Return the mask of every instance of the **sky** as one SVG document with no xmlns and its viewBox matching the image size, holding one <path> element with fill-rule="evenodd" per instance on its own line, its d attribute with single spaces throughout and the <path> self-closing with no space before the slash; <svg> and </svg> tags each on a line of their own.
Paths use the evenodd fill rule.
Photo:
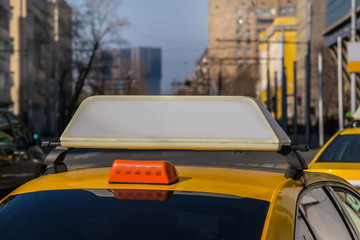
<svg viewBox="0 0 360 240">
<path fill-rule="evenodd" d="M 162 49 L 162 94 L 171 94 L 171 83 L 174 79 L 179 82 L 183 82 L 188 77 L 194 74 L 196 62 L 201 56 L 207 46 L 207 18 L 208 0 L 123 0 L 122 4 L 118 11 L 119 16 L 127 18 L 130 24 L 122 30 L 122 36 L 129 44 L 123 47 L 158 47 Z"/>
</svg>

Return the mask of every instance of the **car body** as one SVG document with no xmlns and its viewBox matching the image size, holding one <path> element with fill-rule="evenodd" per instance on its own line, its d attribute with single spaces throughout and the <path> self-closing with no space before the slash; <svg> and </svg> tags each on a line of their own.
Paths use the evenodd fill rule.
<svg viewBox="0 0 360 240">
<path fill-rule="evenodd" d="M 43 167 L 43 161 L 45 156 L 41 148 L 34 141 L 30 132 L 25 125 L 19 118 L 9 111 L 5 109 L 0 109 L 0 189 L 8 189 L 15 188 L 30 180 L 39 176 L 44 172 Z"/>
<path fill-rule="evenodd" d="M 104 96 L 90 99 L 80 106 L 60 139 L 61 146 L 56 147 L 46 158 L 47 174 L 25 184 L 11 193 L 0 202 L 0 239 L 103 239 L 107 238 L 126 239 L 306 239 L 360 239 L 360 195 L 348 182 L 334 175 L 304 171 L 306 166 L 294 147 L 290 147 L 290 141 L 265 108 L 258 102 L 252 99 L 237 97 L 151 97 L 147 96 L 131 97 L 114 97 Z M 65 155 L 75 147 L 101 148 L 105 145 L 109 149 L 160 149 L 192 151 L 255 150 L 278 151 L 290 158 L 288 169 L 272 169 L 248 166 L 188 166 L 174 165 L 166 161 L 141 161 L 131 160 L 115 159 L 112 166 L 96 168 L 67 170 Z M 218 123 L 221 131 L 208 127 Z M 232 127 L 237 123 L 241 123 L 235 131 Z M 233 114 L 235 106 L 241 112 Z M 189 116 L 198 118 L 189 120 Z M 110 107 L 107 111 L 103 105 Z"/>
<path fill-rule="evenodd" d="M 327 197 L 309 211 L 315 214 L 317 207 L 322 215 L 318 218 L 314 217 L 309 220 L 314 233 L 324 237 L 333 235 L 339 239 L 348 239 L 347 225 L 354 238 L 358 239 L 357 231 L 348 218 L 344 225 L 342 215 L 337 216 L 336 227 L 329 219 L 336 219 L 332 214 L 345 211 L 345 205 L 336 205 L 331 197 L 337 191 L 342 191 L 360 199 L 352 187 L 340 178 L 325 173 L 307 173 L 308 186 L 304 187 L 303 182 L 285 178 L 284 174 L 270 170 L 240 169 L 213 167 L 176 166 L 179 176 L 179 182 L 170 185 L 142 184 L 108 184 L 111 167 L 76 170 L 44 176 L 27 183 L 12 193 L 1 203 L 0 218 L 0 238 L 5 239 L 37 239 L 53 239 L 48 236 L 57 236 L 61 239 L 101 239 L 120 235 L 126 239 L 139 239 L 145 236 L 149 239 L 219 239 L 223 238 L 230 239 L 305 239 L 311 239 L 311 233 L 303 231 L 305 227 L 299 211 L 304 208 L 300 203 L 306 194 L 315 190 L 320 191 Z M 169 199 L 137 199 L 139 195 L 159 194 L 164 192 L 172 194 Z M 320 226 L 321 222 L 328 225 L 324 235 L 320 234 L 325 231 Z M 123 198 L 117 198 L 116 191 L 122 191 Z M 325 205 L 328 210 L 324 212 L 320 211 Z M 191 226 L 185 226 L 187 220 Z M 19 224 L 25 220 L 27 224 Z"/>
</svg>

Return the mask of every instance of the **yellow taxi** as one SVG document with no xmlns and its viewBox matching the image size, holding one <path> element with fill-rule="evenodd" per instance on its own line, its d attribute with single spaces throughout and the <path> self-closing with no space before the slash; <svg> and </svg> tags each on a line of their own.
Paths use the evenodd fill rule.
<svg viewBox="0 0 360 240">
<path fill-rule="evenodd" d="M 345 179 L 360 190 L 360 127 L 350 127 L 339 131 L 324 145 L 309 165 L 310 170 L 318 172 L 325 172 L 333 174 L 341 177 Z M 355 113 L 353 117 L 355 121 L 360 121 L 360 107 Z"/>
<path fill-rule="evenodd" d="M 360 197 L 357 191 L 347 182 L 339 177 L 324 173 L 305 172 L 307 165 L 299 153 L 304 147 L 290 145 L 290 140 L 263 105 L 254 99 L 245 97 L 203 97 L 102 96 L 89 98 L 83 102 L 60 138 L 60 143 L 47 143 L 47 145 L 58 145 L 46 158 L 47 174 L 25 184 L 11 193 L 0 202 L 0 239 L 273 239 L 360 239 Z M 237 151 L 277 151 L 286 157 L 289 167 L 283 170 L 257 167 L 193 166 L 174 165 L 167 161 L 141 161 L 115 158 L 111 167 L 69 170 L 65 163 L 66 155 L 75 148 L 136 149 L 160 149 L 194 151 Z"/>
</svg>

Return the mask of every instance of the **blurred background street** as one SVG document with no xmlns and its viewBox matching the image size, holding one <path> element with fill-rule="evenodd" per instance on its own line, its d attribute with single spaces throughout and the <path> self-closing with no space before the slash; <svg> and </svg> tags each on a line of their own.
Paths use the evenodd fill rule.
<svg viewBox="0 0 360 240">
<path fill-rule="evenodd" d="M 360 102 L 360 58 L 360 33 L 360 0 L 183 0 L 179 1 L 117 0 L 0 0 L 0 189 L 14 187 L 39 175 L 45 155 L 39 147 L 41 141 L 49 139 L 57 141 L 81 102 L 87 97 L 97 95 L 150 95 L 251 96 L 263 104 L 291 139 L 293 144 L 307 144 L 311 150 L 302 154 L 308 162 L 332 135 L 347 126 Z M 110 166 L 114 159 L 160 159 L 172 161 L 176 164 L 240 165 L 274 167 L 286 167 L 286 161 L 267 153 L 256 153 L 169 151 L 148 151 L 106 150 L 105 154 L 99 150 L 86 150 L 80 149 L 70 153 L 66 160 L 70 169 L 100 166 Z M 51 149 L 41 149 L 47 154 Z"/>
<path fill-rule="evenodd" d="M 351 52 L 357 52 L 356 41 L 360 24 L 356 24 L 356 11 L 359 11 L 360 1 L 326 0 L 265 0 L 208 0 L 194 1 L 188 0 L 171 2 L 163 1 L 150 2 L 143 0 L 79 0 L 75 1 L 57 0 L 0 0 L 0 107 L 7 109 L 22 119 L 31 132 L 41 137 L 59 137 L 82 100 L 93 95 L 215 95 L 252 96 L 263 103 L 295 143 L 305 143 L 317 149 L 338 130 L 344 127 L 344 121 L 352 116 L 359 102 L 359 78 L 357 74 L 357 59 L 347 58 L 348 48 L 354 47 Z"/>
</svg>

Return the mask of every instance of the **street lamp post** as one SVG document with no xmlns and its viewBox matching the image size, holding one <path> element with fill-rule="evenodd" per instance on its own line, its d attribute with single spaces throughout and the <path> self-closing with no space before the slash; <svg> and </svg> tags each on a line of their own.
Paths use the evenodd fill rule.
<svg viewBox="0 0 360 240">
<path fill-rule="evenodd" d="M 267 71 L 266 69 L 267 81 L 267 103 L 268 109 L 270 112 L 271 104 L 270 87 L 270 65 L 269 67 L 270 49 L 269 42 L 265 43 L 267 44 L 267 56 L 266 65 Z"/>
<path fill-rule="evenodd" d="M 353 72 L 350 74 L 351 84 L 351 95 L 350 93 L 351 101 L 351 111 L 352 115 L 355 113 L 356 109 L 356 74 L 357 73 Z M 356 0 L 352 0 L 351 3 L 351 42 L 355 42 L 356 40 Z"/>
<path fill-rule="evenodd" d="M 220 60 L 219 62 L 219 66 L 218 81 L 218 95 L 221 95 L 222 81 L 222 60 Z"/>
<path fill-rule="evenodd" d="M 305 59 L 306 73 L 305 90 L 306 92 L 305 97 L 306 95 L 305 104 L 305 133 L 306 143 L 310 145 L 310 104 L 311 86 L 310 81 L 311 83 L 311 53 L 310 55 L 311 47 L 311 27 L 312 21 L 311 17 L 312 11 L 312 2 L 308 2 L 307 9 L 307 53 Z"/>
</svg>

